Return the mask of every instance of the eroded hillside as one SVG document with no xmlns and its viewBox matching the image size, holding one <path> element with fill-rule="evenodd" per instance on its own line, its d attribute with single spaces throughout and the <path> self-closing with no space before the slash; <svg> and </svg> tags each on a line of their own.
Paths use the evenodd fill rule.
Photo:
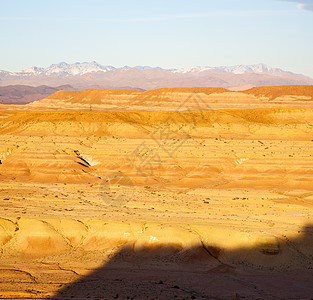
<svg viewBox="0 0 313 300">
<path fill-rule="evenodd" d="M 252 90 L 246 93 L 233 93 L 223 90 L 193 89 L 145 91 L 130 91 L 109 93 L 105 91 L 59 92 L 45 100 L 46 110 L 28 105 L 18 110 L 12 108 L 0 110 L 0 199 L 1 297 L 88 297 L 127 298 L 156 296 L 160 298 L 209 298 L 212 293 L 222 299 L 228 299 L 238 291 L 248 299 L 306 298 L 312 295 L 312 245 L 313 156 L 312 147 L 313 108 L 309 106 L 310 88 L 300 96 L 292 89 L 270 95 L 267 90 Z M 136 111 L 88 111 L 83 105 L 103 105 L 103 101 L 122 107 L 141 107 Z M 200 99 L 209 99 L 209 109 L 195 110 L 195 101 L 184 101 L 186 95 Z M 249 109 L 250 103 L 247 97 L 264 104 L 267 108 Z M 304 104 L 309 107 L 290 107 L 291 103 Z M 139 104 L 132 106 L 127 102 L 135 99 Z M 60 109 L 61 104 L 67 103 L 69 110 Z"/>
</svg>

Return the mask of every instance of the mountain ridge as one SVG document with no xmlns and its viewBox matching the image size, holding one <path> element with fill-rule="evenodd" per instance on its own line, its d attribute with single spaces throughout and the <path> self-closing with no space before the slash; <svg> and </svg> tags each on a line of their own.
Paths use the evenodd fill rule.
<svg viewBox="0 0 313 300">
<path fill-rule="evenodd" d="M 221 71 L 236 74 L 256 73 L 259 74 L 268 74 L 276 76 L 280 76 L 284 74 L 288 74 L 298 76 L 303 76 L 305 75 L 298 74 L 278 68 L 274 68 L 262 63 L 247 65 L 219 66 L 197 66 L 189 68 L 179 68 L 181 69 L 174 68 L 168 69 L 157 66 L 158 67 L 144 66 L 140 66 L 140 65 L 132 67 L 131 66 L 115 67 L 111 65 L 102 65 L 94 61 L 90 62 L 81 62 L 71 63 L 61 62 L 57 64 L 53 64 L 46 68 L 34 66 L 29 68 L 14 72 L 0 70 L 1 74 L 9 74 L 14 76 L 41 75 L 51 75 L 55 74 L 60 75 L 82 75 L 95 72 L 108 72 L 114 70 L 136 69 L 139 70 L 159 70 L 177 73 L 184 73 L 182 74 L 209 71 Z"/>
<path fill-rule="evenodd" d="M 71 64 L 64 62 L 57 64 L 53 64 L 46 68 L 41 68 L 36 66 L 16 72 L 12 72 L 0 70 L 0 87 L 16 85 L 25 85 L 35 87 L 43 85 L 51 87 L 57 87 L 66 85 L 70 85 L 72 90 L 99 89 L 119 89 L 123 88 L 141 90 L 149 90 L 161 88 L 182 87 L 220 87 L 232 90 L 245 90 L 252 87 L 269 86 L 302 85 L 313 85 L 313 79 L 309 77 L 280 69 L 271 67 L 264 64 L 244 65 L 213 67 L 195 67 L 184 69 L 165 69 L 160 67 L 140 66 L 131 67 L 125 66 L 118 68 L 110 65 L 104 66 L 94 61 L 80 63 L 78 62 Z M 32 99 L 28 96 L 30 103 Z M 33 100 L 38 100 L 38 96 Z"/>
<path fill-rule="evenodd" d="M 19 104 L 17 105 L 26 104 L 35 101 L 40 100 L 58 91 L 63 90 L 73 90 L 73 87 L 69 85 L 64 85 L 56 87 L 52 87 L 44 85 L 39 86 L 35 87 L 24 85 L 11 85 L 7 86 L 0 86 L 0 104 Z"/>
</svg>

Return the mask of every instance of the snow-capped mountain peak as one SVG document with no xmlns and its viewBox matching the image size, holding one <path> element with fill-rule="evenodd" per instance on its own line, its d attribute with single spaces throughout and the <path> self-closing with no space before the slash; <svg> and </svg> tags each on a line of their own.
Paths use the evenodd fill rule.
<svg viewBox="0 0 313 300">
<path fill-rule="evenodd" d="M 215 69 L 214 67 L 204 67 L 196 66 L 198 67 L 186 68 L 185 70 L 185 68 L 173 70 L 174 73 L 181 73 L 183 74 L 190 73 L 203 72 L 208 70 Z"/>
<path fill-rule="evenodd" d="M 255 73 L 266 74 L 270 74 L 275 76 L 279 76 L 286 72 L 282 70 L 277 68 L 273 68 L 261 63 L 257 64 L 251 65 L 245 65 L 225 66 L 219 67 L 220 69 L 224 71 L 229 72 L 236 74 Z"/>
<path fill-rule="evenodd" d="M 71 76 L 82 75 L 95 72 L 106 72 L 115 69 L 113 66 L 103 66 L 94 61 L 92 62 L 85 62 L 81 63 L 77 62 L 75 63 L 69 64 L 65 62 L 61 62 L 57 64 L 53 64 L 46 68 L 33 67 L 16 72 L 12 72 L 12 74 L 19 76 L 43 75 L 50 76 L 50 75 L 63 76 Z"/>
<path fill-rule="evenodd" d="M 43 68 L 39 68 L 34 66 L 35 67 L 33 67 L 26 69 L 16 72 L 14 72 L 18 74 L 16 75 L 27 75 L 27 74 L 31 75 L 35 75 L 39 74 L 44 70 Z M 12 74 L 14 74 L 13 72 Z"/>
<path fill-rule="evenodd" d="M 203 66 L 181 69 L 165 69 L 158 67 L 152 67 L 144 65 L 130 66 L 120 67 L 116 68 L 110 65 L 104 66 L 94 61 L 90 62 L 72 63 L 61 62 L 57 64 L 53 64 L 46 68 L 33 67 L 16 72 L 0 71 L 0 85 L 24 85 L 37 86 L 42 85 L 51 86 L 70 85 L 75 89 L 98 88 L 130 88 L 151 89 L 163 87 L 190 86 L 206 86 L 231 88 L 245 85 L 252 86 L 287 85 L 313 85 L 313 79 L 300 74 L 296 74 L 276 68 L 270 67 L 264 64 L 225 66 L 215 67 Z"/>
<path fill-rule="evenodd" d="M 57 74 L 68 75 L 83 75 L 88 73 L 97 72 L 106 72 L 114 69 L 114 67 L 110 66 L 103 66 L 94 61 L 92 62 L 85 62 L 81 63 L 77 62 L 72 64 L 68 64 L 64 62 L 62 62 L 58 64 L 53 64 L 44 70 L 44 73 L 47 75 Z"/>
<path fill-rule="evenodd" d="M 252 65 L 246 65 L 224 66 L 216 67 L 206 66 L 202 67 L 200 66 L 188 68 L 176 69 L 165 69 L 160 67 L 140 66 L 131 67 L 127 66 L 116 68 L 110 65 L 104 66 L 94 61 L 90 62 L 77 62 L 70 64 L 63 62 L 57 64 L 53 64 L 46 68 L 33 67 L 16 72 L 10 72 L 2 71 L 1 74 L 7 74 L 7 76 L 12 76 L 16 78 L 22 78 L 35 76 L 60 77 L 80 76 L 82 75 L 99 72 L 105 73 L 110 71 L 121 70 L 126 72 L 132 69 L 136 69 L 139 71 L 151 70 L 166 71 L 175 74 L 180 74 L 184 76 L 190 75 L 191 76 L 202 77 L 208 74 L 219 73 L 217 74 L 226 73 L 230 73 L 238 75 L 247 74 L 261 74 L 265 75 L 278 76 L 278 77 L 286 75 L 301 76 L 300 75 L 285 71 L 277 68 L 273 68 L 261 63 Z"/>
<path fill-rule="evenodd" d="M 293 74 L 289 72 L 287 72 L 277 68 L 273 68 L 261 63 L 258 64 L 250 65 L 242 65 L 226 66 L 212 67 L 208 66 L 204 67 L 194 67 L 186 69 L 179 69 L 174 72 L 176 73 L 180 73 L 184 74 L 189 73 L 198 73 L 210 70 L 221 72 L 226 72 L 236 74 L 245 74 L 249 73 L 264 74 L 269 74 L 275 76 L 281 76 L 287 74 L 285 73 Z"/>
</svg>

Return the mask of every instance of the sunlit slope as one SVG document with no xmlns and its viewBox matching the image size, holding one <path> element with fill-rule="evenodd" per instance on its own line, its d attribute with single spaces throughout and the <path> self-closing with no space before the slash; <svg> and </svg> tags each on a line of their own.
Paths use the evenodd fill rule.
<svg viewBox="0 0 313 300">
<path fill-rule="evenodd" d="M 77 110 L 81 109 L 86 110 L 143 110 L 147 111 L 156 110 L 198 110 L 221 109 L 265 108 L 286 107 L 294 107 L 313 106 L 313 86 L 283 86 L 279 87 L 265 87 L 255 88 L 242 92 L 229 91 L 223 88 L 203 88 L 199 87 L 179 88 L 166 88 L 151 90 L 145 92 L 130 90 L 88 90 L 81 92 L 58 92 L 45 99 L 31 103 L 25 108 L 34 109 L 72 109 Z"/>
<path fill-rule="evenodd" d="M 253 95 L 258 97 L 258 96 L 270 98 L 268 99 L 273 100 L 279 97 L 290 96 L 301 99 L 301 97 L 306 98 L 308 99 L 306 100 L 312 100 L 313 94 L 313 86 L 311 85 L 293 85 L 289 86 L 275 86 L 255 87 L 248 90 L 244 91 L 244 93 Z"/>
<path fill-rule="evenodd" d="M 164 272 L 161 279 L 165 282 L 164 275 L 181 271 L 204 278 L 202 285 L 211 293 L 208 283 L 213 275 L 220 274 L 223 285 L 226 277 L 235 284 L 245 269 L 251 270 L 241 285 L 250 287 L 245 297 L 253 300 L 258 280 L 263 280 L 266 287 L 274 272 L 280 275 L 292 271 L 289 287 L 296 277 L 310 283 L 312 266 L 313 170 L 312 136 L 313 122 L 313 108 L 307 107 L 246 109 L 234 109 L 212 110 L 192 110 L 195 100 L 185 110 L 151 111 L 79 111 L 59 109 L 29 110 L 0 109 L 0 231 L 1 277 L 0 288 L 2 297 L 14 298 L 40 296 L 48 298 L 66 285 L 99 268 L 108 268 L 110 274 L 117 265 L 130 282 L 135 270 L 156 270 L 159 277 L 160 268 Z M 275 281 L 276 298 L 305 298 L 313 293 L 299 294 L 302 288 L 278 289 Z M 167 107 L 170 102 L 159 95 L 158 102 Z M 76 97 L 68 93 L 68 104 Z M 85 290 L 91 290 L 87 276 Z M 226 94 L 214 92 L 208 96 Z M 287 282 L 282 280 L 279 285 L 284 286 Z M 138 98 L 145 94 L 139 91 Z"/>
<path fill-rule="evenodd" d="M 130 102 L 129 101 L 138 95 L 143 92 L 136 90 L 114 90 L 98 89 L 94 90 L 92 89 L 79 92 L 75 91 L 73 92 L 69 91 L 65 91 L 58 92 L 42 100 L 33 102 L 29 106 L 33 108 L 40 107 L 54 108 L 73 109 L 75 106 L 75 109 L 91 109 L 91 105 L 93 109 L 111 109 L 117 107 L 122 107 Z"/>
<path fill-rule="evenodd" d="M 279 132 L 283 126 L 289 126 L 295 129 L 300 129 L 311 124 L 313 113 L 313 108 L 265 108 L 263 109 L 221 110 L 215 111 L 211 110 L 201 111 L 154 111 L 148 112 L 136 111 L 82 111 L 76 112 L 66 111 L 25 111 L 0 111 L 0 133 L 3 134 L 39 135 L 43 134 L 48 135 L 57 135 L 64 136 L 69 134 L 72 136 L 83 136 L 87 134 L 95 136 L 99 135 L 114 134 L 121 137 L 131 137 L 131 133 L 127 132 L 115 130 L 116 126 L 125 126 L 128 128 L 134 128 L 139 135 L 146 136 L 156 128 L 161 125 L 177 125 L 189 127 L 192 126 L 194 130 L 189 129 L 192 136 L 207 136 L 207 134 L 213 135 L 228 134 L 227 128 L 233 127 L 234 136 L 237 132 L 241 136 L 245 136 L 246 132 L 255 127 L 255 132 L 260 126 L 273 127 L 267 138 L 271 136 L 275 136 L 275 130 Z M 288 134 L 292 139 L 292 129 Z M 236 127 L 242 126 L 241 130 Z"/>
<path fill-rule="evenodd" d="M 269 109 L 179 112 L 18 112 L 3 112 L 0 119 L 2 165 L 0 165 L 1 180 L 12 180 L 48 182 L 99 182 L 103 176 L 111 172 L 126 172 L 135 184 L 142 185 L 148 182 L 159 185 L 178 186 L 185 188 L 220 185 L 235 187 L 271 188 L 284 189 L 289 185 L 294 188 L 311 190 L 313 157 L 311 152 L 313 109 L 309 108 Z M 148 163 L 151 158 L 151 163 L 140 165 L 140 170 L 131 162 L 141 160 L 142 147 L 146 148 Z"/>
</svg>

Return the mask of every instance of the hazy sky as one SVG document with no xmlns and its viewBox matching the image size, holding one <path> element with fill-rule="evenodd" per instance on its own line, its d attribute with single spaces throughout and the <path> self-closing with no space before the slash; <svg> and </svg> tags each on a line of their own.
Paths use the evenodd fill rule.
<svg viewBox="0 0 313 300">
<path fill-rule="evenodd" d="M 175 68 L 198 66 L 212 66 L 263 63 L 313 77 L 313 0 L 294 1 L 266 0 L 186 0 L 67 0 L 0 0 L 0 69 L 14 71 L 33 66 L 46 67 L 53 63 L 64 61 L 69 63 L 95 60 L 103 65 L 124 66 L 148 65 Z"/>
</svg>

